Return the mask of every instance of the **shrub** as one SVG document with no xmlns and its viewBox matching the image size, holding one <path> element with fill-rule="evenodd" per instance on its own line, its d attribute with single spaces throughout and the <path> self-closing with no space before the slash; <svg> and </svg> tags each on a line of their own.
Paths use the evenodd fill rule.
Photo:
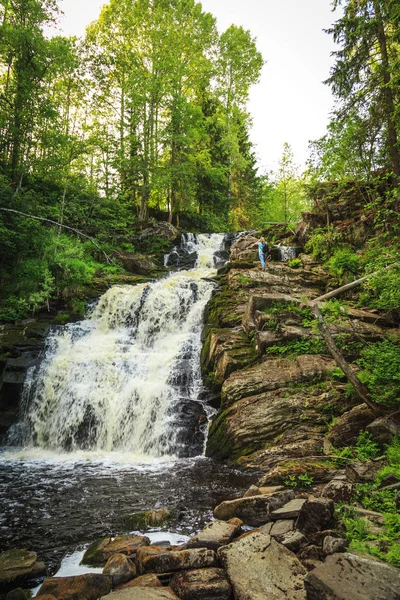
<svg viewBox="0 0 400 600">
<path fill-rule="evenodd" d="M 302 262 L 300 258 L 295 258 L 288 260 L 288 263 L 287 263 L 290 268 L 296 269 L 302 267 Z"/>
<path fill-rule="evenodd" d="M 388 339 L 370 345 L 362 350 L 360 359 L 356 361 L 363 369 L 359 375 L 360 378 L 370 391 L 373 400 L 378 403 L 399 405 L 400 396 L 400 344 L 396 341 Z"/>
<path fill-rule="evenodd" d="M 305 251 L 314 255 L 315 258 L 325 261 L 327 261 L 337 247 L 338 247 L 342 240 L 342 234 L 337 229 L 331 228 L 326 229 L 318 228 L 317 227 L 311 235 L 305 245 Z"/>
<path fill-rule="evenodd" d="M 337 249 L 326 263 L 326 265 L 332 275 L 338 278 L 341 282 L 345 279 L 354 279 L 354 276 L 359 269 L 360 261 L 360 256 L 356 254 L 348 247 Z"/>
</svg>

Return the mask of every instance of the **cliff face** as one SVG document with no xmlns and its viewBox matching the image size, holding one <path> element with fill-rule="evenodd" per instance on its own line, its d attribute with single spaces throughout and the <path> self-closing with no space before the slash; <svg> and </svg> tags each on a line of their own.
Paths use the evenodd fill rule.
<svg viewBox="0 0 400 600">
<path fill-rule="evenodd" d="M 333 419 L 341 416 L 360 402 L 346 394 L 346 382 L 338 375 L 335 363 L 317 332 L 313 315 L 304 303 L 323 294 L 328 286 L 328 273 L 311 256 L 300 254 L 301 266 L 295 269 L 285 263 L 271 262 L 263 271 L 251 247 L 256 240 L 253 236 L 243 236 L 231 248 L 231 262 L 219 274 L 220 291 L 208 306 L 202 361 L 202 367 L 208 381 L 220 395 L 220 407 L 210 426 L 206 455 L 244 467 L 249 467 L 271 473 L 267 483 L 281 483 L 287 472 L 312 472 L 315 481 L 324 481 L 330 468 L 328 433 Z M 380 340 L 384 333 L 376 313 L 349 308 L 344 316 L 333 319 L 330 325 L 331 332 L 349 362 L 353 361 L 360 349 L 360 339 L 364 342 Z M 352 431 L 357 436 L 361 426 Z"/>
</svg>

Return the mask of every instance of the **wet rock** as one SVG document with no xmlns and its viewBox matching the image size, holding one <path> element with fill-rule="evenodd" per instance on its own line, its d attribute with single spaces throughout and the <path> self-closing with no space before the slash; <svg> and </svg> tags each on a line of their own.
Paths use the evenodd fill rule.
<svg viewBox="0 0 400 600">
<path fill-rule="evenodd" d="M 106 561 L 104 557 L 103 551 L 106 545 L 111 542 L 111 537 L 105 537 L 94 541 L 89 546 L 85 552 L 82 559 L 80 564 L 87 566 L 95 567 L 99 567 L 104 565 Z"/>
<path fill-rule="evenodd" d="M 306 571 L 297 558 L 283 546 L 274 540 L 270 536 L 259 531 L 255 531 L 239 541 L 233 543 L 218 550 L 218 556 L 227 573 L 233 588 L 235 600 L 258 600 L 262 598 L 272 598 L 276 600 L 305 600 L 306 596 L 303 581 Z"/>
<path fill-rule="evenodd" d="M 146 587 L 130 587 L 122 590 L 117 590 L 105 596 L 102 596 L 102 599 L 107 600 L 179 600 L 171 588 L 167 587 L 160 588 Z"/>
<path fill-rule="evenodd" d="M 106 561 L 111 556 L 118 553 L 123 554 L 131 558 L 135 556 L 137 551 L 141 546 L 145 546 L 150 545 L 150 539 L 144 536 L 117 536 L 115 539 L 107 543 L 103 548 L 103 554 Z"/>
<path fill-rule="evenodd" d="M 331 499 L 314 498 L 308 500 L 303 506 L 301 510 L 295 526 L 297 529 L 307 536 L 313 533 L 329 528 L 334 521 L 334 504 Z"/>
<path fill-rule="evenodd" d="M 108 560 L 103 570 L 103 574 L 111 577 L 114 588 L 132 579 L 136 576 L 136 568 L 133 562 L 123 554 L 113 554 Z"/>
<path fill-rule="evenodd" d="M 374 420 L 374 413 L 364 404 L 356 406 L 349 411 L 340 416 L 336 424 L 333 426 L 328 435 L 329 441 L 336 447 L 342 447 L 354 444 L 361 431 L 364 431 L 369 424 Z"/>
<path fill-rule="evenodd" d="M 171 587 L 181 600 L 230 600 L 231 596 L 231 587 L 226 574 L 224 570 L 219 568 L 191 570 L 175 574 L 171 581 Z"/>
<path fill-rule="evenodd" d="M 154 574 L 145 574 L 133 579 L 127 583 L 118 587 L 118 589 L 125 589 L 135 587 L 162 587 L 162 584 L 159 578 Z"/>
<path fill-rule="evenodd" d="M 173 511 L 167 508 L 160 508 L 136 513 L 129 515 L 123 515 L 120 520 L 131 530 L 144 530 L 153 527 L 158 527 L 168 522 L 174 515 Z"/>
<path fill-rule="evenodd" d="M 147 256 L 139 254 L 127 252 L 118 252 L 114 254 L 121 262 L 126 271 L 130 273 L 142 275 L 148 275 L 157 268 L 157 265 L 150 259 Z"/>
<path fill-rule="evenodd" d="M 220 385 L 235 371 L 254 363 L 257 357 L 253 346 L 246 334 L 225 329 L 210 329 L 202 351 L 201 359 L 203 372 L 213 373 L 213 383 Z"/>
<path fill-rule="evenodd" d="M 82 575 L 69 577 L 49 578 L 44 581 L 37 594 L 37 598 L 47 595 L 52 595 L 58 600 L 74 600 L 79 598 L 79 600 L 97 600 L 110 592 L 112 585 L 111 577 L 105 575 L 92 573 Z"/>
<path fill-rule="evenodd" d="M 295 553 L 299 552 L 303 546 L 304 547 L 307 542 L 307 538 L 299 531 L 295 530 L 295 531 L 280 536 L 279 542 L 291 551 Z"/>
<path fill-rule="evenodd" d="M 17 589 L 10 591 L 6 596 L 6 600 L 27 600 L 31 598 L 32 596 L 30 590 L 24 590 L 21 588 L 17 588 Z"/>
<path fill-rule="evenodd" d="M 361 483 L 374 482 L 377 472 L 381 469 L 382 465 L 380 463 L 371 461 L 366 462 L 358 461 L 354 461 L 346 466 L 346 476 L 348 480 L 352 483 Z"/>
<path fill-rule="evenodd" d="M 302 499 L 294 499 L 289 502 L 282 507 L 271 512 L 270 514 L 271 520 L 288 519 L 294 519 L 298 517 L 301 510 L 307 499 Z"/>
<path fill-rule="evenodd" d="M 37 553 L 23 549 L 11 549 L 0 554 L 0 587 L 4 588 L 28 581 L 36 579 L 46 574 L 46 568 L 44 563 L 37 560 Z"/>
<path fill-rule="evenodd" d="M 167 553 L 146 557 L 142 562 L 142 566 L 147 573 L 167 573 L 189 569 L 196 569 L 201 568 L 216 567 L 216 555 L 214 551 L 201 548 L 195 548 L 181 551 L 174 551 Z"/>
<path fill-rule="evenodd" d="M 139 573 L 145 573 L 145 568 L 144 570 L 143 562 L 147 557 L 151 556 L 155 556 L 162 555 L 172 550 L 171 546 L 166 547 L 162 546 L 144 546 L 139 548 L 138 549 L 136 555 L 136 565 Z"/>
<path fill-rule="evenodd" d="M 281 492 L 277 492 L 269 495 L 263 495 L 246 498 L 241 498 L 223 502 L 214 509 L 214 516 L 216 519 L 227 520 L 233 517 L 239 517 L 245 524 L 257 527 L 271 521 L 270 513 L 279 508 L 294 498 L 294 494 L 293 490 L 286 490 Z"/>
<path fill-rule="evenodd" d="M 339 552 L 345 552 L 348 546 L 348 543 L 346 539 L 333 537 L 331 536 L 326 536 L 323 541 L 323 551 L 326 555 L 330 555 Z"/>
<path fill-rule="evenodd" d="M 321 493 L 321 497 L 331 499 L 335 504 L 338 503 L 348 502 L 351 498 L 353 494 L 353 486 L 349 481 L 338 480 L 334 479 L 327 484 L 323 489 Z"/>
<path fill-rule="evenodd" d="M 389 443 L 393 436 L 400 436 L 400 411 L 398 411 L 390 415 L 385 416 L 375 420 L 367 426 L 367 430 L 373 435 L 374 439 L 378 440 L 381 443 Z"/>
<path fill-rule="evenodd" d="M 191 548 L 207 548 L 212 550 L 216 550 L 221 546 L 229 544 L 240 529 L 241 526 L 233 523 L 229 523 L 222 520 L 217 520 L 210 523 L 199 533 L 188 541 L 186 545 L 188 549 Z"/>
<path fill-rule="evenodd" d="M 309 573 L 305 579 L 308 600 L 399 600 L 400 580 L 400 570 L 378 561 L 367 559 L 349 553 L 329 555 L 324 563 Z"/>
</svg>

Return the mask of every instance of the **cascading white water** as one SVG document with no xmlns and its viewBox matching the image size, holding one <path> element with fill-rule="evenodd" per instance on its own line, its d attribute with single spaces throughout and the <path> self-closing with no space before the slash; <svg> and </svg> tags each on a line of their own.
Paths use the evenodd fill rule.
<svg viewBox="0 0 400 600">
<path fill-rule="evenodd" d="M 294 258 L 298 255 L 298 248 L 294 247 L 278 246 L 279 252 L 279 260 L 283 262 L 287 261 Z"/>
<path fill-rule="evenodd" d="M 203 440 L 198 423 L 204 419 L 204 409 L 198 399 L 202 386 L 200 367 L 201 331 L 203 310 L 212 293 L 213 284 L 203 279 L 213 267 L 213 255 L 222 247 L 223 235 L 198 236 L 196 241 L 197 269 L 182 271 L 156 282 L 134 286 L 115 286 L 104 294 L 90 316 L 81 323 L 70 325 L 50 337 L 46 356 L 37 375 L 24 421 L 29 424 L 30 438 L 23 441 L 54 450 L 117 450 L 133 453 L 137 458 L 193 455 L 201 453 Z"/>
</svg>

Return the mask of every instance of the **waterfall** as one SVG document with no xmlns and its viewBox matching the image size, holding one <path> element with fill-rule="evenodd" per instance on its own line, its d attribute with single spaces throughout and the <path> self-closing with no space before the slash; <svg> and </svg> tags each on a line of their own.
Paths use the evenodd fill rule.
<svg viewBox="0 0 400 600">
<path fill-rule="evenodd" d="M 54 331 L 48 338 L 46 354 L 34 378 L 24 392 L 24 398 L 29 395 L 22 423 L 13 431 L 23 436 L 20 442 L 58 451 L 91 450 L 130 452 L 138 457 L 192 456 L 201 454 L 204 441 L 204 427 L 207 421 L 204 407 L 198 399 L 203 390 L 200 367 L 201 335 L 203 310 L 212 293 L 213 284 L 203 279 L 215 264 L 214 256 L 223 246 L 223 235 L 199 235 L 189 240 L 196 254 L 196 269 L 177 272 L 156 282 L 134 286 L 115 286 L 106 292 L 85 320 Z"/>
<path fill-rule="evenodd" d="M 300 248 L 296 247 L 278 246 L 278 251 L 279 261 L 280 261 L 284 262 L 297 257 L 301 250 Z"/>
<path fill-rule="evenodd" d="M 170 254 L 165 255 L 164 260 L 164 266 L 170 266 L 187 269 L 195 267 L 214 268 L 218 268 L 224 265 L 229 259 L 229 252 L 224 243 L 224 236 L 221 240 L 221 234 L 203 234 L 183 233 L 179 245 L 173 248 Z"/>
</svg>

